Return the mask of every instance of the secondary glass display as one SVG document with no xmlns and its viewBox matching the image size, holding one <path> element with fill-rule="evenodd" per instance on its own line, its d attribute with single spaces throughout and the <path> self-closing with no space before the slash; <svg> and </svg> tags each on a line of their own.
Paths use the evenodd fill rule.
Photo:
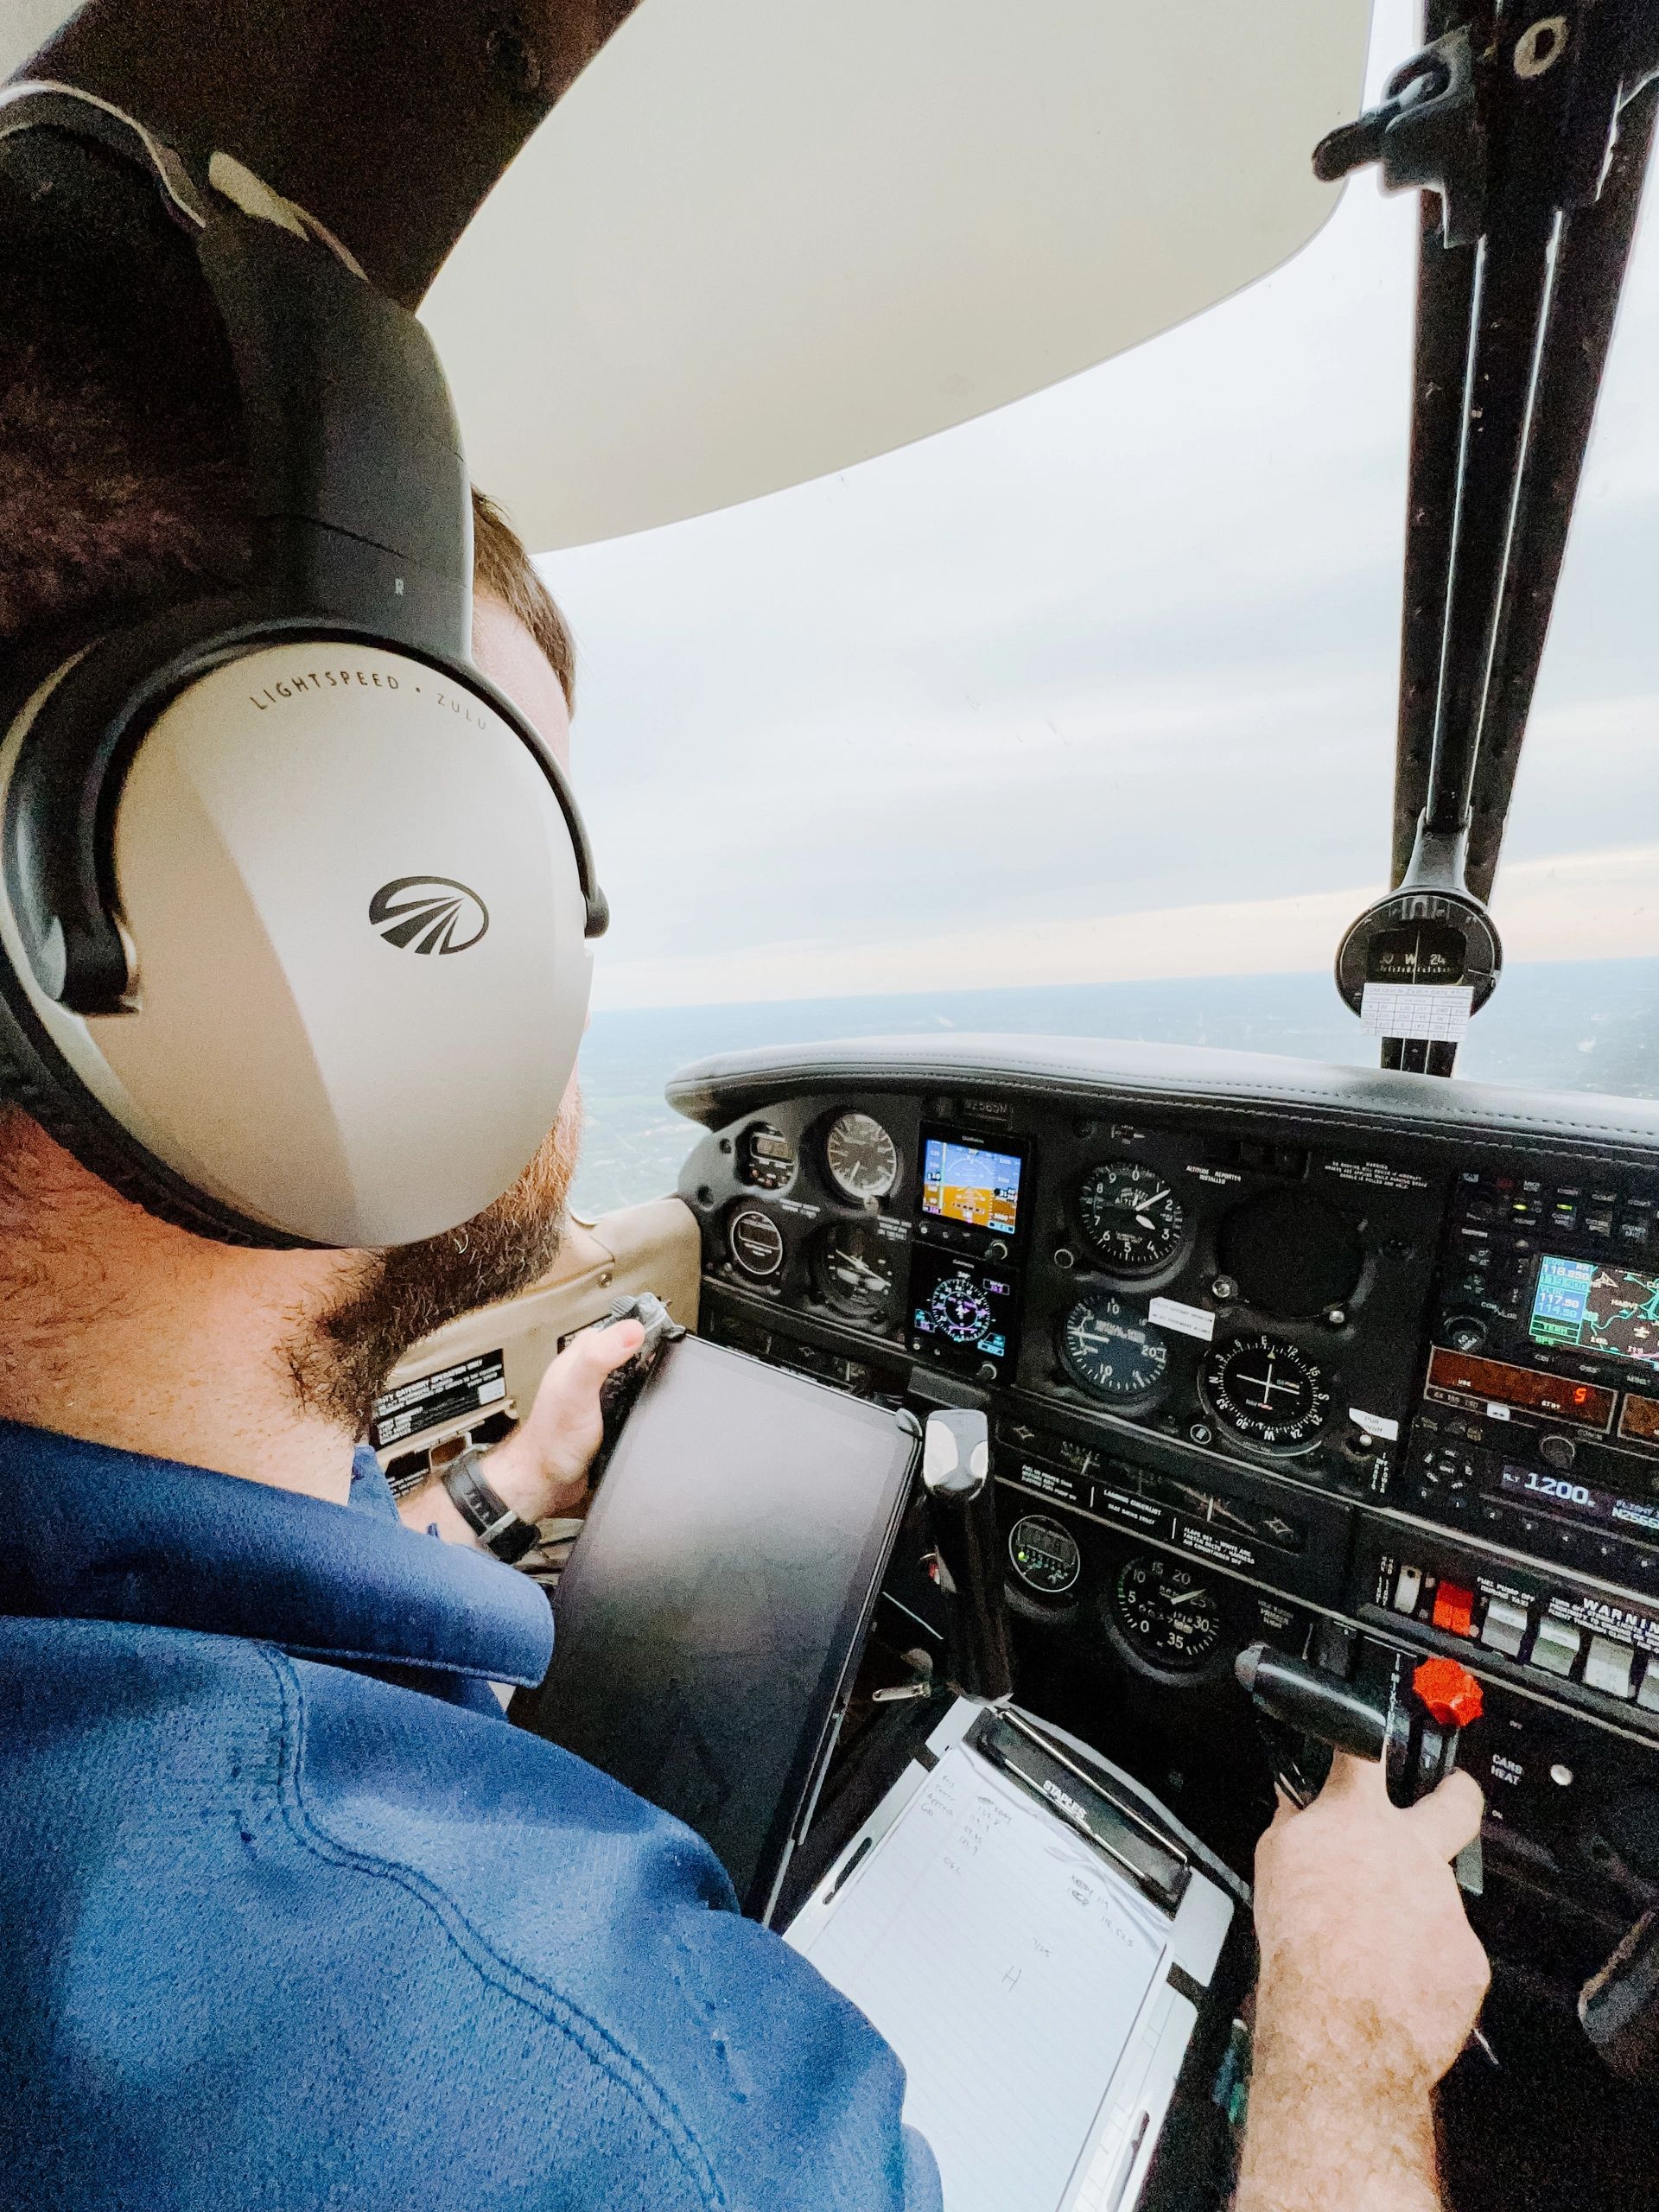
<svg viewBox="0 0 1659 2212">
<path fill-rule="evenodd" d="M 1144 1310 L 1107 1292 L 1085 1293 L 1068 1312 L 1060 1328 L 1060 1358 L 1072 1379 L 1085 1389 L 1108 1401 L 1128 1402 L 1147 1397 L 1162 1383 L 1168 1359 L 1169 1344 L 1163 1333 L 1147 1321 Z"/>
<path fill-rule="evenodd" d="M 1142 1273 L 1160 1267 L 1179 1249 L 1186 1233 L 1186 1216 L 1166 1177 L 1146 1164 L 1125 1158 L 1103 1161 L 1090 1170 L 1079 1186 L 1077 1204 L 1082 1225 L 1090 1246 L 1110 1267 Z"/>
<path fill-rule="evenodd" d="M 1012 1274 L 994 1265 L 918 1246 L 912 1249 L 910 1304 L 912 1347 L 945 1363 L 963 1367 L 972 1373 L 988 1363 L 1000 1370 L 1013 1351 L 1015 1287 Z"/>
<path fill-rule="evenodd" d="M 1659 1276 L 1612 1264 L 1546 1254 L 1541 1260 L 1529 1326 L 1531 1337 L 1541 1344 L 1584 1348 L 1659 1366 Z"/>
<path fill-rule="evenodd" d="M 1011 1236 L 1016 1232 L 1023 1160 L 1018 1154 L 992 1149 L 960 1138 L 928 1135 L 924 1136 L 921 1211 L 942 1219 L 977 1226 L 998 1236 Z"/>
</svg>

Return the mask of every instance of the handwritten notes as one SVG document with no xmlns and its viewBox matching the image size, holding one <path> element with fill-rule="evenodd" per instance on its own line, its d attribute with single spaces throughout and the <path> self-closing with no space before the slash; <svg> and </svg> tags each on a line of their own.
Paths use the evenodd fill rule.
<svg viewBox="0 0 1659 2212">
<path fill-rule="evenodd" d="M 1033 1801 L 958 1745 L 949 1751 L 801 1947 L 827 1979 L 861 2007 L 897 2051 L 908 2074 L 905 2117 L 929 2139 L 941 2168 L 945 2212 L 1052 2212 L 1060 2202 L 1157 1973 L 1165 1944 L 1162 1926 L 1127 1883 Z"/>
</svg>

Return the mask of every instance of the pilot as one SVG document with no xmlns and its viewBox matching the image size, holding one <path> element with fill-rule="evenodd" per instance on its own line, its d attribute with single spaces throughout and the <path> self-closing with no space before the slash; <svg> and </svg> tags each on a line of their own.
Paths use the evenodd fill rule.
<svg viewBox="0 0 1659 2212">
<path fill-rule="evenodd" d="M 162 1223 L 84 1169 L 16 1103 L 0 1119 L 0 1464 L 9 1532 L 0 1570 L 0 2035 L 9 2115 L 0 2203 L 35 2208 L 209 2208 L 638 2207 L 929 2212 L 939 2201 L 931 2155 L 900 2123 L 901 2072 L 868 2024 L 777 1940 L 740 1916 L 718 1862 L 690 1834 L 565 1753 L 508 1725 L 489 1685 L 539 1680 L 551 1646 L 543 1592 L 477 1549 L 442 1494 L 417 1497 L 401 1526 L 372 1452 L 353 1450 L 390 1365 L 416 1336 L 537 1278 L 555 1255 L 578 1130 L 575 1092 L 519 1184 L 460 1231 L 390 1252 L 242 1250 Z M 166 276 L 68 255 L 50 271 L 0 263 L 0 665 L 15 683 L 39 642 L 92 608 L 111 615 L 238 575 L 249 555 L 239 429 L 219 342 L 191 258 Z M 476 658 L 550 738 L 565 737 L 569 639 L 517 538 L 486 505 L 477 513 Z M 640 1341 L 634 1325 L 583 1338 L 555 1362 L 524 1427 L 486 1463 L 491 1485 L 527 1521 L 572 1503 L 599 1436 L 598 1384 Z M 487 1068 L 442 1069 L 435 1039 L 434 1079 L 487 1084 Z"/>
<path fill-rule="evenodd" d="M 400 1526 L 372 1453 L 353 1448 L 389 1366 L 416 1335 L 533 1280 L 554 1256 L 575 1141 L 575 1098 L 518 1185 L 461 1232 L 387 1253 L 240 1250 L 162 1224 L 81 1167 L 16 1104 L 0 1120 L 0 1464 L 10 1534 L 0 1570 L 0 2035 L 10 2116 L 0 2202 L 35 2212 L 269 2208 L 732 2208 L 732 2212 L 927 2212 L 940 2202 L 931 2155 L 901 2121 L 902 2074 L 869 2024 L 775 1937 L 741 1919 L 714 1857 L 685 1830 L 562 1751 L 507 1725 L 488 1684 L 538 1679 L 549 1656 L 546 1604 L 429 1495 Z M 1242 2202 L 1417 2208 L 1435 2202 L 1429 2094 L 1473 2018 L 1484 1971 L 1445 1863 L 1474 1824 L 1466 1783 L 1404 1815 L 1345 1767 L 1314 1808 L 1272 1832 L 1262 1853 L 1262 2056 Z M 0 276 L 0 650 L 11 671 L 58 625 L 234 577 L 247 556 L 238 428 L 212 323 L 190 288 L 62 267 L 48 289 Z M 563 737 L 570 674 L 568 636 L 516 538 L 480 506 L 477 659 L 549 734 Z M 526 1520 L 572 1504 L 598 1436 L 598 1384 L 639 1338 L 626 1327 L 582 1340 L 554 1363 L 524 1428 L 489 1461 L 492 1483 Z"/>
</svg>

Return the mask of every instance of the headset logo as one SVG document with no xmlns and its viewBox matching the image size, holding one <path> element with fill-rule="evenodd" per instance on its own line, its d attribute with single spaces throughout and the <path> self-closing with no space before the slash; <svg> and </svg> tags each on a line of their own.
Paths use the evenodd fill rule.
<svg viewBox="0 0 1659 2212">
<path fill-rule="evenodd" d="M 461 952 L 479 942 L 490 927 L 487 910 L 478 894 L 455 880 L 428 875 L 399 878 L 379 887 L 370 902 L 369 918 L 388 944 L 423 954 Z"/>
</svg>

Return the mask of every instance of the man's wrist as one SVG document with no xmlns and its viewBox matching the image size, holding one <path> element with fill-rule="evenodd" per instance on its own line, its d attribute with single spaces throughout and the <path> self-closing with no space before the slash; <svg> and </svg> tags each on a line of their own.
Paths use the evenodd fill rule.
<svg viewBox="0 0 1659 2212">
<path fill-rule="evenodd" d="M 1269 2022 L 1259 2031 L 1251 2076 L 1246 2141 L 1234 2212 L 1441 2212 L 1432 2079 L 1389 2042 L 1386 2023 L 1325 2020 L 1318 2037 L 1313 2019 L 1283 2035 Z"/>
</svg>

